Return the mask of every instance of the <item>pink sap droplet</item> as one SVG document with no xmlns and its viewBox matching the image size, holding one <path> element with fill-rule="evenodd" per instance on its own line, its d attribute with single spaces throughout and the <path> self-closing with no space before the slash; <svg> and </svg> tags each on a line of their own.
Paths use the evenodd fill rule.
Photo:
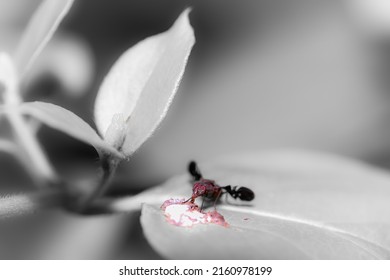
<svg viewBox="0 0 390 280">
<path fill-rule="evenodd" d="M 223 226 L 227 227 L 229 225 L 225 220 L 223 216 L 218 212 L 215 209 L 214 211 L 208 212 L 206 214 L 206 220 L 210 223 L 214 223 Z"/>
<path fill-rule="evenodd" d="M 184 199 L 172 199 L 167 200 L 161 205 L 161 209 L 163 210 L 167 220 L 171 224 L 183 227 L 191 227 L 196 224 L 216 224 L 227 227 L 228 225 L 223 216 L 215 210 L 208 212 L 202 212 L 197 204 L 189 202 Z"/>
<path fill-rule="evenodd" d="M 165 201 L 164 202 L 161 206 L 160 208 L 161 208 L 164 212 L 166 208 L 171 205 L 176 204 L 183 204 L 185 200 L 186 199 L 177 199 L 171 198 Z"/>
</svg>

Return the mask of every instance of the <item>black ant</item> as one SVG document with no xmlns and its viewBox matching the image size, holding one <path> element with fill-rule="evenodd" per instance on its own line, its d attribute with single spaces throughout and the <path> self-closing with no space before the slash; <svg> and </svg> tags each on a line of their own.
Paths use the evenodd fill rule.
<svg viewBox="0 0 390 280">
<path fill-rule="evenodd" d="M 255 196 L 254 192 L 250 189 L 245 187 L 236 187 L 238 186 L 231 187 L 230 185 L 224 186 L 220 186 L 216 184 L 214 180 L 205 179 L 201 174 L 197 166 L 196 162 L 192 161 L 189 163 L 188 170 L 194 179 L 192 180 L 193 186 L 193 192 L 191 198 L 187 200 L 193 203 L 197 197 L 202 197 L 204 198 L 202 202 L 201 209 L 203 209 L 204 199 L 214 200 L 214 207 L 215 204 L 221 196 L 221 195 L 226 193 L 231 195 L 235 199 L 239 198 L 241 200 L 245 201 L 249 201 L 253 200 Z"/>
</svg>

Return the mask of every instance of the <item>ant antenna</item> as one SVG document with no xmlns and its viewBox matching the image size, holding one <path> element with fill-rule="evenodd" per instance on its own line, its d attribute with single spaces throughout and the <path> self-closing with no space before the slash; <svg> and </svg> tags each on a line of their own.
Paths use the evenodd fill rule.
<svg viewBox="0 0 390 280">
<path fill-rule="evenodd" d="M 193 176 L 194 181 L 199 181 L 202 177 L 202 176 L 199 170 L 195 161 L 191 161 L 189 164 L 188 169 L 189 173 Z"/>
</svg>

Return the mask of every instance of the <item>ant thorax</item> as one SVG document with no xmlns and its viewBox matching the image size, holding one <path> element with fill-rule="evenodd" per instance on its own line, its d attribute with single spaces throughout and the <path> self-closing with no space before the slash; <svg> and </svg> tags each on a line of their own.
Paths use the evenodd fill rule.
<svg viewBox="0 0 390 280">
<path fill-rule="evenodd" d="M 214 180 L 204 179 L 203 178 L 198 181 L 196 181 L 193 185 L 193 193 L 192 197 L 194 198 L 202 196 L 205 197 L 209 198 L 213 198 L 221 191 L 221 187 L 216 184 Z"/>
</svg>

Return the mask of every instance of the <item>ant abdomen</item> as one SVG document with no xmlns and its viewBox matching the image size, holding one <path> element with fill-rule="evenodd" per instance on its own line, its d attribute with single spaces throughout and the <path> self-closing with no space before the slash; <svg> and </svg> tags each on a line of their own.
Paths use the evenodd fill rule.
<svg viewBox="0 0 390 280">
<path fill-rule="evenodd" d="M 237 189 L 236 193 L 238 198 L 244 201 L 249 201 L 253 200 L 255 196 L 254 192 L 250 189 L 245 187 L 241 187 Z"/>
</svg>

